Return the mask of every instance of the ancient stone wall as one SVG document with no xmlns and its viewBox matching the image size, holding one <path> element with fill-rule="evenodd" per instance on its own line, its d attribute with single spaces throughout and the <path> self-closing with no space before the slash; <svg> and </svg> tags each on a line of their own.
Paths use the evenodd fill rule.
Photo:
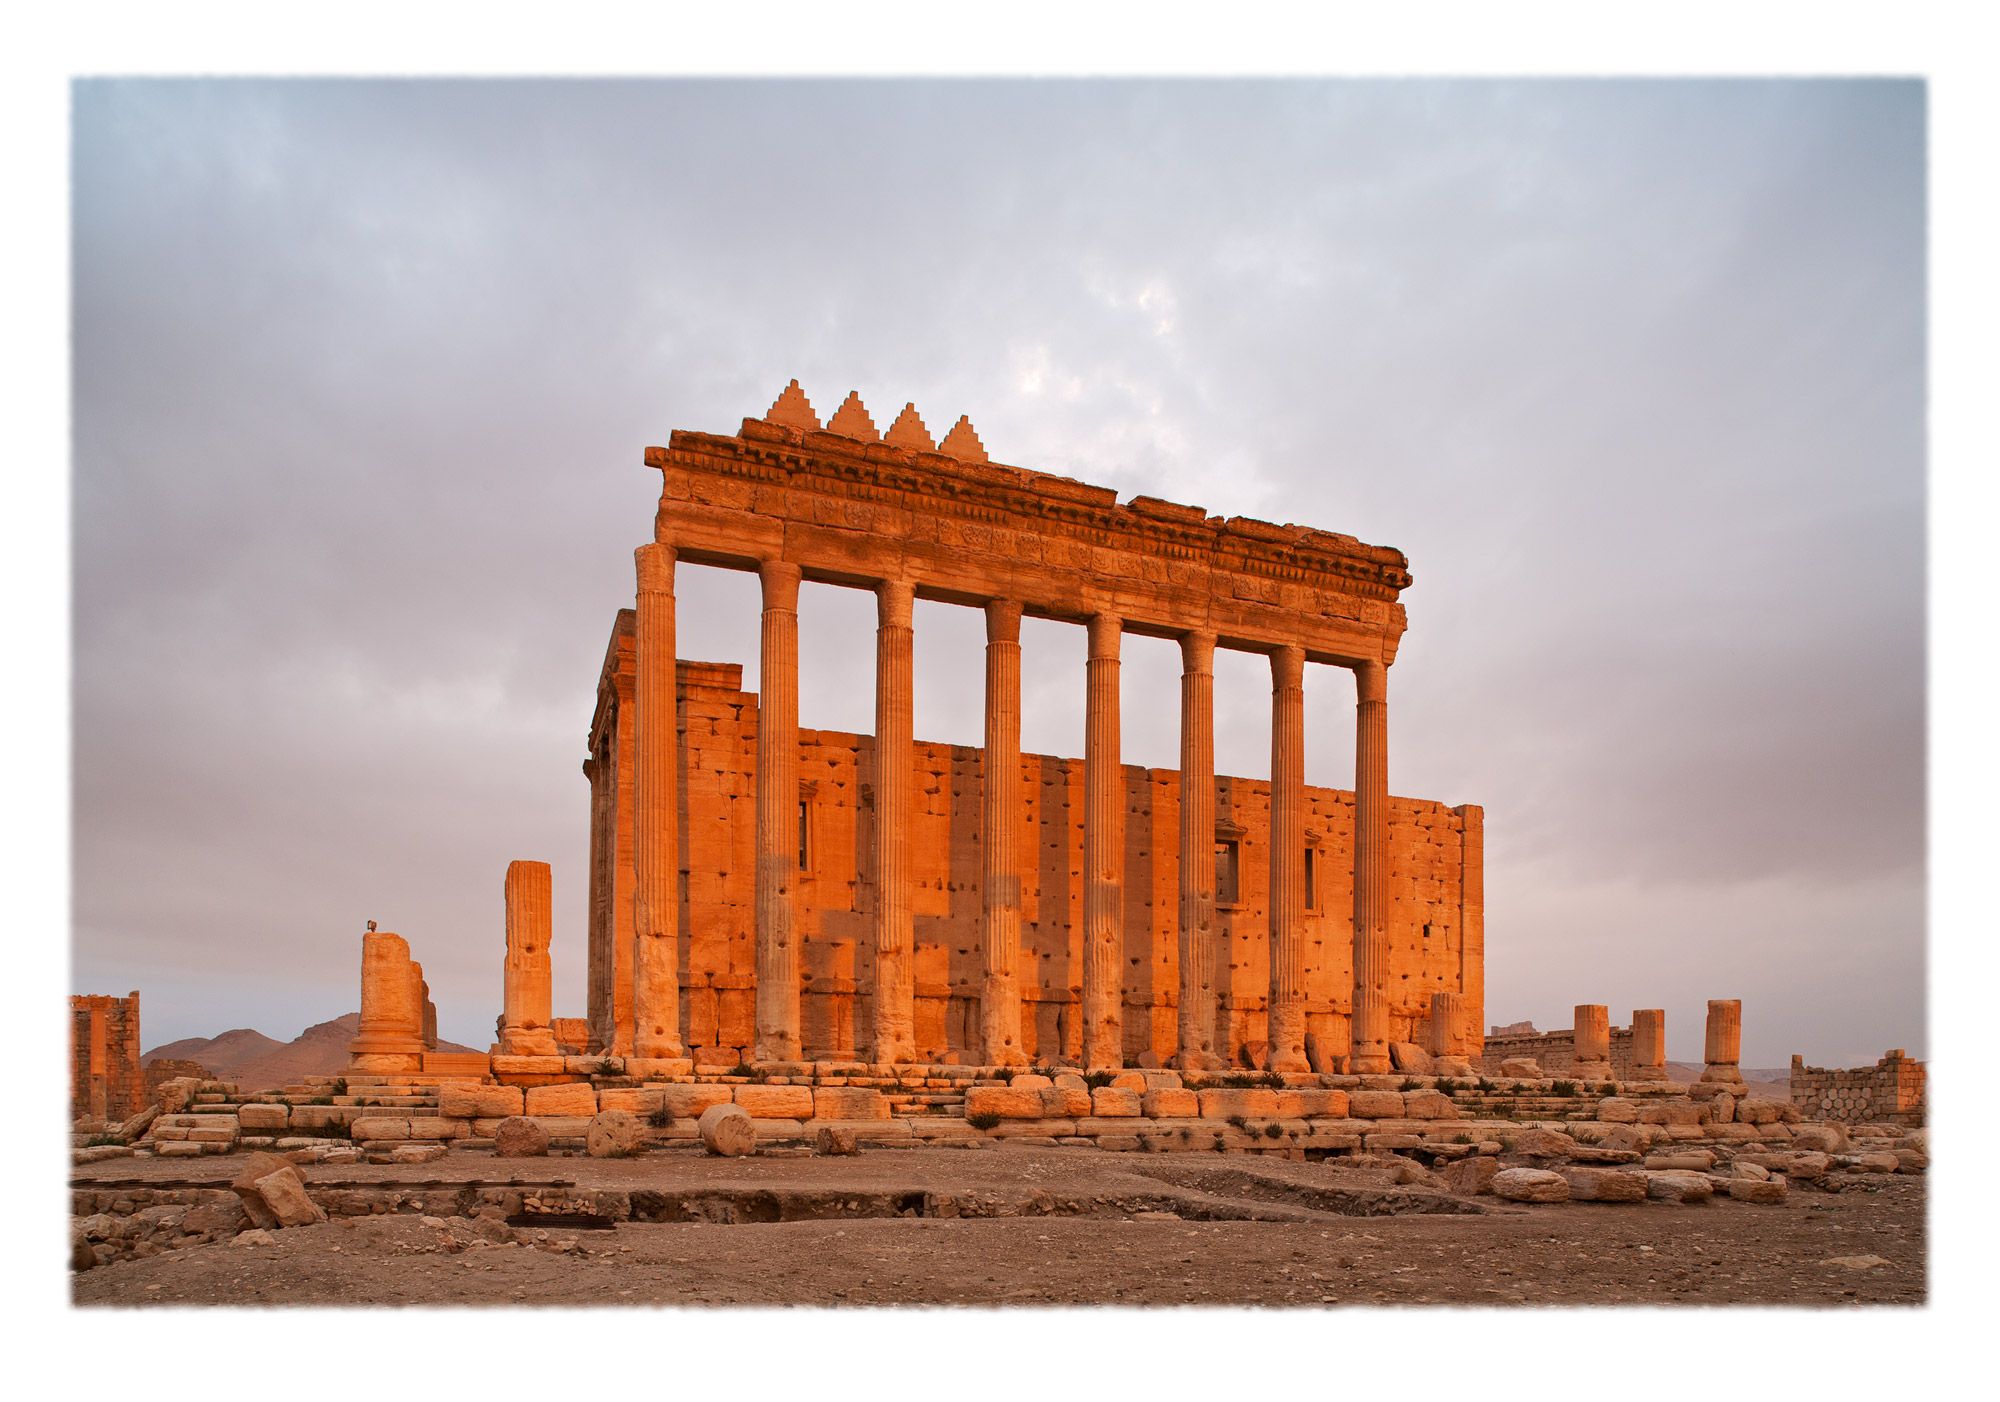
<svg viewBox="0 0 2000 1402">
<path fill-rule="evenodd" d="M 755 1026 L 755 780 L 758 697 L 742 690 L 738 665 L 679 662 L 684 1035 L 691 1055 L 710 1067 L 750 1060 Z M 875 743 L 872 737 L 805 729 L 799 732 L 799 897 L 802 1032 L 809 1056 L 864 1059 L 870 1046 L 874 968 Z M 915 1041 L 919 1057 L 943 1062 L 980 1048 L 983 797 L 979 748 L 917 742 L 910 807 Z M 1082 1053 L 1080 1018 L 1084 808 L 1082 760 L 1022 755 L 1020 831 L 1022 862 L 1020 983 L 1023 1046 L 1032 1058 L 1075 1061 Z M 1177 1041 L 1179 774 L 1124 765 L 1125 871 L 1122 1032 L 1127 1059 L 1170 1059 Z M 1464 811 L 1425 801 L 1393 798 L 1390 811 L 1391 1024 L 1398 1041 L 1423 1038 L 1433 991 L 1463 992 Z M 1215 809 L 1219 841 L 1235 843 L 1236 899 L 1220 902 L 1218 1042 L 1234 1060 L 1262 1055 L 1268 997 L 1269 784 L 1219 777 Z M 1305 824 L 1312 879 L 1305 919 L 1305 1027 L 1321 1054 L 1345 1051 L 1351 981 L 1352 794 L 1308 787 Z M 593 943 L 592 971 L 609 966 L 611 953 Z M 612 921 L 593 921 L 594 942 L 611 934 Z M 615 700 L 599 724 L 609 733 L 617 724 Z"/>
<path fill-rule="evenodd" d="M 77 995 L 70 998 L 72 1116 L 122 1120 L 136 1114 L 147 1102 L 145 1077 L 140 1064 L 140 998 L 136 990 L 123 998 L 106 995 Z"/>
<path fill-rule="evenodd" d="M 1476 1063 L 1482 1073 L 1498 1074 L 1503 1061 L 1511 1057 L 1532 1057 L 1546 1074 L 1557 1075 L 1570 1071 L 1575 1064 L 1573 1027 L 1546 1032 L 1520 1033 L 1487 1037 Z M 1633 1079 L 1634 1064 L 1633 1033 L 1631 1027 L 1610 1028 L 1610 1059 L 1613 1080 Z"/>
<path fill-rule="evenodd" d="M 1908 1058 L 1902 1049 L 1892 1049 L 1874 1066 L 1846 1069 L 1807 1067 L 1799 1055 L 1792 1056 L 1790 1084 L 1791 1102 L 1810 1118 L 1856 1123 L 1877 1122 L 1919 1125 L 1924 1122 L 1926 1107 L 1926 1063 Z"/>
</svg>

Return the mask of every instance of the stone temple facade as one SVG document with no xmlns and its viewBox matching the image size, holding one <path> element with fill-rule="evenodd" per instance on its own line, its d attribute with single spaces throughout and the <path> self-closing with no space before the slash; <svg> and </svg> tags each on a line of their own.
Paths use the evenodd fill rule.
<svg viewBox="0 0 2000 1402">
<path fill-rule="evenodd" d="M 1060 1060 L 1093 1067 L 1157 1064 L 1387 1072 L 1391 1042 L 1424 1042 L 1452 1055 L 1475 1055 L 1483 1017 L 1483 811 L 1388 795 L 1387 679 L 1406 620 L 1399 596 L 1411 578 L 1401 552 L 1306 527 L 1229 517 L 991 462 L 965 419 L 936 445 L 911 406 L 882 434 L 853 395 L 824 427 L 796 383 L 734 436 L 679 432 L 645 458 L 663 477 L 652 542 L 636 551 L 636 605 L 615 618 L 589 736 L 591 844 L 588 1050 L 710 1066 L 819 1059 L 1007 1065 Z M 878 599 L 876 734 L 805 732 L 798 727 L 797 596 L 803 582 L 871 590 Z M 980 749 L 919 743 L 911 731 L 912 604 L 917 597 L 982 609 L 987 623 L 985 742 Z M 761 696 L 742 691 L 739 668 L 681 660 L 674 649 L 674 582 L 679 563 L 757 571 L 762 584 Z M 1019 620 L 1027 614 L 1086 628 L 1086 752 L 1079 760 L 1021 753 Z M 1175 638 L 1183 656 L 1179 771 L 1147 770 L 1120 762 L 1118 660 L 1125 633 Z M 1219 646 L 1264 654 L 1272 676 L 1272 781 L 1218 777 L 1213 762 L 1213 653 Z M 1351 793 L 1303 784 L 1303 684 L 1308 660 L 1351 670 L 1356 683 L 1356 785 Z M 510 922 L 508 1028 L 551 1024 L 546 991 L 530 1010 Z"/>
</svg>

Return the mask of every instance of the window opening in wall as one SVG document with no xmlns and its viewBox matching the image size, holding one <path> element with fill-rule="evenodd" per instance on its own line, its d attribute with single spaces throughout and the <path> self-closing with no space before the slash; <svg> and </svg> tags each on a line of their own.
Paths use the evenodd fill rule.
<svg viewBox="0 0 2000 1402">
<path fill-rule="evenodd" d="M 1315 848 L 1308 846 L 1304 852 L 1303 872 L 1304 876 L 1304 909 L 1308 912 L 1316 911 L 1318 907 L 1317 896 L 1318 854 Z"/>
<path fill-rule="evenodd" d="M 1216 885 L 1216 899 L 1219 906 L 1233 906 L 1239 903 L 1239 843 L 1233 839 L 1217 839 L 1215 851 Z"/>
</svg>

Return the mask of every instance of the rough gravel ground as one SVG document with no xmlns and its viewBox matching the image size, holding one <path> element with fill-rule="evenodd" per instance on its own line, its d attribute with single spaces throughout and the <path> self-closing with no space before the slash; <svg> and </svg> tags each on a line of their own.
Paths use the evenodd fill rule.
<svg viewBox="0 0 2000 1402">
<path fill-rule="evenodd" d="M 78 1304 L 325 1304 L 892 1305 L 1545 1303 L 1838 1304 L 1924 1302 L 1924 1181 L 1895 1175 L 1840 1194 L 1797 1189 L 1781 1208 L 1734 1203 L 1517 1206 L 1480 1199 L 1490 1210 L 1476 1215 L 1350 1216 L 1312 1206 L 1324 1187 L 1362 1181 L 1329 1165 L 1193 1155 L 1111 1155 L 1082 1150 L 984 1153 L 936 1150 L 878 1153 L 847 1160 L 775 1159 L 724 1161 L 659 1154 L 632 1161 L 496 1161 L 463 1154 L 419 1170 L 364 1167 L 314 1171 L 311 1178 L 388 1182 L 509 1177 L 685 1191 L 727 1187 L 923 1191 L 1073 1205 L 1083 1214 L 948 1219 L 891 1217 L 745 1223 L 621 1224 L 609 1230 L 517 1229 L 403 1212 L 277 1232 L 271 1245 L 213 1244 L 105 1266 L 74 1277 Z M 1158 1191 L 1185 1193 L 1187 1210 L 1281 1211 L 1292 1220 L 1173 1220 L 1156 1200 Z M 172 1177 L 161 1165 L 125 1163 L 77 1178 Z M 1885 1264 L 1830 1264 L 1838 1258 L 1871 1258 Z"/>
</svg>

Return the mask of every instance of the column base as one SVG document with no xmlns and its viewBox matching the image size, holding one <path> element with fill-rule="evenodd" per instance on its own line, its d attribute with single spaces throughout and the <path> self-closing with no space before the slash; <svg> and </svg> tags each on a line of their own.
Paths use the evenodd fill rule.
<svg viewBox="0 0 2000 1402">
<path fill-rule="evenodd" d="M 513 1055 L 555 1055 L 561 1053 L 552 1031 L 545 1028 L 525 1028 L 504 1028 L 500 1035 L 500 1041 L 494 1045 L 492 1050 L 498 1054 Z"/>
<path fill-rule="evenodd" d="M 1574 1078 L 1601 1081 L 1613 1079 L 1613 1071 L 1609 1061 L 1573 1064 L 1569 1074 Z"/>
<path fill-rule="evenodd" d="M 1350 1055 L 1347 1059 L 1347 1075 L 1380 1075 L 1389 1074 L 1393 1069 L 1390 1057 L 1385 1053 L 1364 1053 Z"/>
<path fill-rule="evenodd" d="M 421 1052 L 403 1053 L 355 1053 L 350 1056 L 349 1070 L 363 1074 L 386 1075 L 417 1074 L 421 1072 L 423 1057 Z"/>
<path fill-rule="evenodd" d="M 1699 1080 L 1704 1083 L 1743 1084 L 1743 1078 L 1737 1065 L 1710 1064 L 1705 1066 Z"/>
</svg>

